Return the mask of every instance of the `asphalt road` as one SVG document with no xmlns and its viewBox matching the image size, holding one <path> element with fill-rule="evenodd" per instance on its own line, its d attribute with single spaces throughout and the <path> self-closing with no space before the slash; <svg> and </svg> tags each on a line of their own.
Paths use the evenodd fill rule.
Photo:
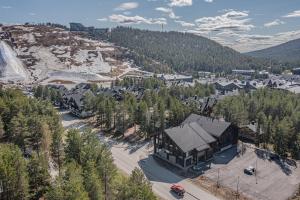
<svg viewBox="0 0 300 200">
<path fill-rule="evenodd" d="M 149 143 L 145 142 L 140 144 L 134 145 L 130 145 L 127 143 L 118 143 L 112 139 L 99 135 L 99 139 L 103 142 L 109 145 L 114 159 L 114 162 L 118 168 L 124 172 L 129 175 L 135 167 L 142 169 L 145 175 L 151 182 L 153 187 L 153 191 L 161 198 L 165 200 L 173 200 L 180 199 L 176 194 L 172 193 L 170 189 L 171 184 L 175 183 L 179 183 L 184 187 L 186 191 L 185 196 L 181 199 L 188 200 L 218 200 L 218 198 L 207 192 L 195 185 L 188 179 L 184 179 L 161 166 L 155 161 L 151 155 L 153 148 Z M 80 130 L 85 126 L 84 121 L 78 119 L 70 115 L 66 112 L 61 112 L 62 122 L 65 128 L 76 128 Z"/>
<path fill-rule="evenodd" d="M 186 192 L 185 196 L 181 199 L 190 200 L 217 200 L 218 198 L 207 192 L 195 185 L 188 179 L 184 179 L 168 170 L 157 163 L 153 158 L 151 154 L 153 148 L 148 143 L 144 143 L 134 146 L 130 145 L 126 143 L 117 143 L 111 139 L 105 138 L 103 136 L 99 138 L 110 145 L 112 154 L 114 158 L 114 161 L 117 167 L 129 175 L 135 167 L 141 168 L 146 176 L 151 182 L 153 185 L 153 189 L 156 194 L 163 199 L 170 200 L 179 199 L 177 195 L 171 192 L 170 189 L 171 184 L 175 183 L 179 183 L 185 188 Z"/>
</svg>

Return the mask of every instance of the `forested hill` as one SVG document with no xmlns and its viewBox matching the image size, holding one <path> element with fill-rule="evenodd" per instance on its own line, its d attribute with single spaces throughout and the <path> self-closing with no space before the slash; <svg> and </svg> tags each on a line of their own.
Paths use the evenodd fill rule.
<svg viewBox="0 0 300 200">
<path fill-rule="evenodd" d="M 263 61 L 253 58 L 251 58 L 232 49 L 221 45 L 213 41 L 203 37 L 188 33 L 172 32 L 161 32 L 135 29 L 124 27 L 118 27 L 113 29 L 109 35 L 108 39 L 112 42 L 120 46 L 128 48 L 133 51 L 129 54 L 135 61 L 137 65 L 142 66 L 147 70 L 152 71 L 167 71 L 171 69 L 178 72 L 187 72 L 203 70 L 208 71 L 215 71 L 219 72 L 224 71 L 229 71 L 236 68 L 243 69 L 261 69 L 265 66 Z"/>
<path fill-rule="evenodd" d="M 254 57 L 263 58 L 270 58 L 285 62 L 294 62 L 300 63 L 300 39 L 296 39 L 276 46 L 261 50 L 247 53 L 246 55 L 249 55 Z"/>
</svg>

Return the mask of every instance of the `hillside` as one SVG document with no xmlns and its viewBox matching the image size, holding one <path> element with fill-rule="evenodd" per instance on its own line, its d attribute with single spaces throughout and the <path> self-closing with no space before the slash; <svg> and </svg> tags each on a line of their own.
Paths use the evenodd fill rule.
<svg viewBox="0 0 300 200">
<path fill-rule="evenodd" d="M 209 71 L 215 71 L 219 72 L 226 71 L 228 72 L 235 68 L 244 69 L 261 69 L 265 66 L 263 61 L 259 59 L 255 59 L 242 54 L 230 48 L 222 46 L 218 43 L 201 36 L 197 36 L 193 34 L 176 32 L 162 32 L 142 30 L 123 27 L 118 27 L 113 29 L 108 35 L 108 40 L 117 45 L 125 47 L 132 50 L 131 57 L 139 66 L 143 66 L 146 70 L 153 71 L 168 71 L 172 70 L 180 72 L 189 72 L 202 70 Z"/>
<path fill-rule="evenodd" d="M 296 39 L 276 46 L 261 50 L 260 50 L 247 53 L 245 54 L 248 55 L 259 58 L 268 58 L 275 59 L 282 62 L 291 62 L 296 63 L 294 62 L 300 63 L 300 39 Z"/>
<path fill-rule="evenodd" d="M 131 61 L 127 59 L 125 55 L 127 50 L 116 46 L 110 43 L 99 40 L 94 40 L 88 39 L 87 35 L 83 33 L 78 33 L 70 32 L 62 28 L 55 27 L 44 25 L 15 25 L 13 26 L 3 26 L 0 32 L 1 43 L 0 48 L 0 81 L 5 82 L 8 80 L 16 82 L 22 82 L 26 79 L 27 83 L 47 82 L 45 83 L 60 82 L 76 83 L 83 82 L 102 82 L 109 81 L 116 77 L 133 70 Z"/>
<path fill-rule="evenodd" d="M 22 63 L 20 61 L 16 56 L 16 54 L 9 45 L 7 45 L 4 41 L 0 41 L 0 77 L 2 77 L 7 80 L 16 80 L 25 81 L 28 79 L 29 75 L 27 71 L 24 67 Z"/>
</svg>

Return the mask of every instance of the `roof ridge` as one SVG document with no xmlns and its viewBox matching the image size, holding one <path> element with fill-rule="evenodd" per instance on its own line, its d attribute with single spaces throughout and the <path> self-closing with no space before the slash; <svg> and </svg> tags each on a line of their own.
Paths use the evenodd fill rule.
<svg viewBox="0 0 300 200">
<path fill-rule="evenodd" d="M 213 138 L 213 135 L 206 131 L 201 125 L 196 122 L 192 122 L 188 123 L 188 125 L 200 138 L 208 144 L 209 144 L 209 140 L 208 142 L 207 140 L 202 137 L 204 136 L 200 136 L 202 135 L 193 127 L 192 127 L 190 123 L 192 123 L 196 124 L 207 134 Z"/>
</svg>

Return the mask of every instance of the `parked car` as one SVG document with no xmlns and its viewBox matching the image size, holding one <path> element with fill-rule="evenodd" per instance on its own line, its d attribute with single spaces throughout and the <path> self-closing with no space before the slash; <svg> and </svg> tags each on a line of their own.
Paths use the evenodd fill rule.
<svg viewBox="0 0 300 200">
<path fill-rule="evenodd" d="M 171 191 L 175 192 L 178 196 L 183 197 L 185 192 L 184 188 L 180 185 L 178 184 L 175 184 L 171 185 Z"/>
<path fill-rule="evenodd" d="M 255 174 L 255 168 L 252 166 L 250 166 L 246 168 L 245 167 L 244 172 L 246 174 L 251 175 Z"/>
<path fill-rule="evenodd" d="M 210 169 L 210 164 L 206 162 L 202 162 L 198 163 L 198 164 L 193 166 L 192 169 L 194 171 L 198 171 L 196 172 L 203 171 L 209 169 Z"/>
</svg>

